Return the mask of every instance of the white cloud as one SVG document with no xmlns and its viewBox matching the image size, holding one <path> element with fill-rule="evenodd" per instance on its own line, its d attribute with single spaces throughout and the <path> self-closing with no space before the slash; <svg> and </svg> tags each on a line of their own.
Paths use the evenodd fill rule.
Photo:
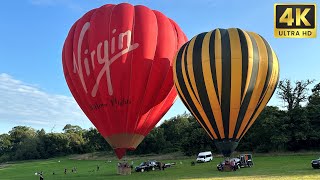
<svg viewBox="0 0 320 180">
<path fill-rule="evenodd" d="M 80 108 L 73 97 L 47 93 L 38 88 L 37 86 L 31 85 L 15 79 L 8 74 L 2 73 L 0 76 L 0 132 L 7 132 L 9 129 L 2 129 L 5 127 L 20 125 L 30 126 L 36 129 L 44 128 L 46 130 L 50 130 L 54 127 L 54 131 L 61 131 L 64 125 L 68 124 L 79 125 L 84 128 L 92 127 L 92 125 Z"/>
</svg>

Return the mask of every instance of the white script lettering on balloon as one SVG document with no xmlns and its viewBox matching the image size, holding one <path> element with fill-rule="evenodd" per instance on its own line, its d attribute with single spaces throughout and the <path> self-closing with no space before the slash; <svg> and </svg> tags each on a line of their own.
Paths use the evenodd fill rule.
<svg viewBox="0 0 320 180">
<path fill-rule="evenodd" d="M 101 79 L 105 73 L 107 79 L 107 83 L 108 91 L 109 95 L 113 95 L 113 90 L 110 69 L 111 64 L 125 54 L 139 47 L 138 43 L 131 44 L 131 37 L 132 33 L 129 29 L 128 31 L 118 34 L 118 48 L 119 52 L 115 53 L 116 47 L 116 37 L 112 37 L 111 43 L 107 39 L 97 45 L 97 49 L 90 52 L 90 56 L 91 62 L 89 62 L 88 57 L 83 58 L 84 68 L 87 76 L 89 76 L 91 72 L 90 73 L 89 63 L 92 63 L 92 68 L 95 69 L 94 61 L 96 56 L 96 58 L 99 64 L 104 64 L 97 77 L 96 76 L 96 81 L 91 91 L 91 97 L 95 97 L 97 93 Z M 88 49 L 82 50 L 82 45 L 84 37 L 90 26 L 90 22 L 86 22 L 82 28 L 79 36 L 77 56 L 79 56 L 77 60 L 73 51 L 73 64 L 74 68 L 73 72 L 78 73 L 80 80 L 85 92 L 88 93 L 88 92 L 84 78 L 82 64 L 82 59 L 81 55 L 83 51 L 86 56 L 88 56 L 89 51 Z M 111 46 L 111 55 L 110 53 L 111 59 L 109 56 L 109 46 Z M 101 57 L 102 53 L 101 49 L 103 45 L 103 49 L 104 57 Z M 112 34 L 116 33 L 116 29 L 113 29 Z M 126 44 L 124 47 L 124 39 L 126 37 Z"/>
</svg>

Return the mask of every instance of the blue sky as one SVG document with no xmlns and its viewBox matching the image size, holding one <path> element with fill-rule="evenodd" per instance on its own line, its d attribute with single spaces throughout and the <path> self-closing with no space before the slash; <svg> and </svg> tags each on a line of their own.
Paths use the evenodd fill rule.
<svg viewBox="0 0 320 180">
<path fill-rule="evenodd" d="M 64 41 L 69 30 L 73 23 L 89 10 L 109 3 L 117 4 L 125 1 L 101 0 L 21 0 L 17 1 L 5 1 L 1 3 L 0 10 L 1 23 L 0 30 L 0 133 L 8 132 L 13 127 L 17 125 L 26 125 L 38 129 L 43 128 L 48 131 L 60 131 L 65 123 L 77 124 L 84 128 L 92 126 L 90 122 L 82 112 L 73 98 L 68 88 L 63 75 L 61 60 L 61 52 Z M 289 2 L 278 0 L 259 1 L 255 0 L 166 0 L 132 0 L 127 2 L 135 5 L 141 4 L 160 11 L 177 22 L 189 39 L 199 33 L 217 28 L 225 28 L 236 27 L 255 32 L 265 37 L 277 54 L 280 62 L 280 79 L 286 78 L 294 80 L 316 79 L 318 83 L 320 79 L 319 69 L 320 65 L 320 37 L 312 39 L 278 39 L 273 37 L 273 11 L 274 3 Z M 178 99 L 163 119 L 168 119 L 187 110 Z M 279 106 L 284 105 L 275 95 L 268 104 Z M 296 2 L 316 2 L 311 0 L 307 1 L 301 0 Z"/>
</svg>

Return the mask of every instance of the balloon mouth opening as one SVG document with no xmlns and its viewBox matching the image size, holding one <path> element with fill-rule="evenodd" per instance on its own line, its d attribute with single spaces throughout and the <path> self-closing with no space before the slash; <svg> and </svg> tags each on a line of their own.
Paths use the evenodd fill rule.
<svg viewBox="0 0 320 180">
<path fill-rule="evenodd" d="M 226 158 L 230 157 L 234 150 L 235 150 L 239 143 L 239 140 L 234 141 L 230 140 L 219 140 L 221 141 L 216 141 L 214 142 L 218 150 L 222 153 L 225 158 Z"/>
<path fill-rule="evenodd" d="M 115 153 L 117 156 L 119 160 L 123 158 L 124 155 L 125 157 L 127 150 L 131 150 L 132 151 L 136 149 L 132 147 L 128 148 L 118 148 L 114 149 Z"/>
<path fill-rule="evenodd" d="M 110 145 L 114 149 L 116 156 L 117 154 L 118 159 L 120 159 L 126 154 L 127 150 L 135 150 L 136 147 L 141 143 L 145 136 L 144 135 L 129 133 L 117 133 L 119 134 L 114 134 L 110 136 L 106 136 L 105 139 Z"/>
<path fill-rule="evenodd" d="M 118 159 L 122 159 L 122 158 L 126 153 L 127 149 L 125 148 L 118 148 L 113 150 L 115 151 L 115 152 L 118 158 Z"/>
</svg>

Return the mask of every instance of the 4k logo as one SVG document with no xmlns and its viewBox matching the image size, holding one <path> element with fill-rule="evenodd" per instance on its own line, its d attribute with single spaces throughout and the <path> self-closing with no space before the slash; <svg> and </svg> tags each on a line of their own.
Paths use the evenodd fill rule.
<svg viewBox="0 0 320 180">
<path fill-rule="evenodd" d="M 278 38 L 316 38 L 316 4 L 274 4 L 274 36 Z"/>
</svg>

